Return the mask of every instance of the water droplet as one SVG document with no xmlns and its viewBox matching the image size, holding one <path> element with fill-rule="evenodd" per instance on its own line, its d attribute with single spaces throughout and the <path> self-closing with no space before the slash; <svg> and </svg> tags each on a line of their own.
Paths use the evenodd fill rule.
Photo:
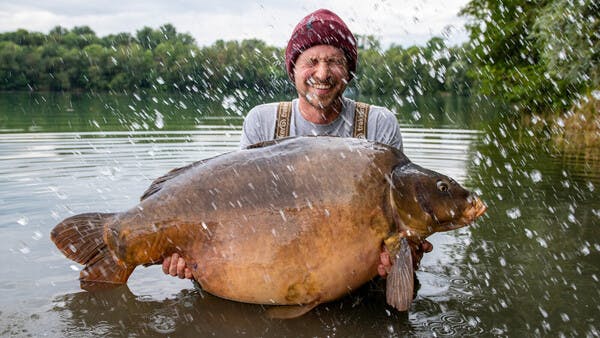
<svg viewBox="0 0 600 338">
<path fill-rule="evenodd" d="M 500 265 L 503 267 L 507 266 L 506 265 L 506 260 L 502 257 L 500 257 L 499 260 Z"/>
<path fill-rule="evenodd" d="M 74 271 L 80 271 L 79 267 L 78 267 L 74 265 L 70 265 L 69 267 Z"/>
<path fill-rule="evenodd" d="M 59 213 L 53 210 L 51 213 L 51 217 L 55 220 L 57 220 L 61 219 L 59 214 L 57 214 Z"/>
<path fill-rule="evenodd" d="M 543 317 L 546 318 L 548 317 L 548 313 L 540 306 L 538 308 Z"/>
<path fill-rule="evenodd" d="M 165 82 L 163 78 L 162 77 L 158 77 L 156 80 L 158 84 L 159 83 L 161 85 L 165 84 Z"/>
<path fill-rule="evenodd" d="M 539 244 L 544 248 L 547 248 L 548 246 L 546 241 L 542 238 L 537 237 L 539 238 L 536 239 Z"/>
<path fill-rule="evenodd" d="M 154 123 L 157 128 L 162 129 L 164 126 L 164 121 L 163 116 L 159 111 L 155 110 L 156 115 L 155 122 L 156 123 Z"/>
<path fill-rule="evenodd" d="M 37 231 L 34 231 L 33 236 L 32 234 L 32 239 L 36 240 L 40 240 L 43 236 L 41 232 Z"/>
<path fill-rule="evenodd" d="M 560 60 L 565 60 L 567 59 L 567 55 L 565 50 L 563 48 L 560 52 L 559 50 L 558 56 Z"/>
<path fill-rule="evenodd" d="M 285 223 L 287 220 L 285 216 L 284 211 L 280 209 L 279 212 L 281 216 L 281 217 Z"/>
<path fill-rule="evenodd" d="M 25 216 L 22 217 L 17 220 L 17 223 L 23 226 L 27 225 L 29 223 L 29 219 Z"/>
<path fill-rule="evenodd" d="M 20 249 L 18 250 L 23 254 L 29 254 L 31 252 L 30 248 L 23 243 L 20 245 L 22 245 Z"/>
<path fill-rule="evenodd" d="M 535 183 L 542 181 L 542 175 L 540 171 L 538 170 L 533 170 L 530 174 L 530 176 L 531 180 Z"/>
<path fill-rule="evenodd" d="M 593 90 L 591 93 L 591 94 L 596 100 L 600 100 L 600 90 Z"/>
<path fill-rule="evenodd" d="M 583 246 L 585 247 L 582 247 L 580 251 L 581 251 L 581 252 L 584 256 L 588 256 L 590 253 L 590 248 L 587 246 Z"/>
<path fill-rule="evenodd" d="M 416 121 L 420 120 L 421 116 L 421 114 L 417 111 L 413 111 L 411 114 L 414 120 Z"/>
<path fill-rule="evenodd" d="M 521 212 L 519 208 L 517 207 L 510 209 L 506 211 L 507 216 L 512 219 L 516 219 L 520 217 L 521 217 Z"/>
<path fill-rule="evenodd" d="M 176 323 L 175 319 L 161 315 L 153 316 L 152 322 L 149 326 L 155 331 L 161 334 L 169 334 L 175 332 Z"/>
</svg>

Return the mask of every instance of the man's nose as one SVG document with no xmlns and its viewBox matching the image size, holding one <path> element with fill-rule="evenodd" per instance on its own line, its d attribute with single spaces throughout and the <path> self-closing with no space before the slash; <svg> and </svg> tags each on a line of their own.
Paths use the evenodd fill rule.
<svg viewBox="0 0 600 338">
<path fill-rule="evenodd" d="M 330 74 L 330 66 L 327 62 L 323 61 L 319 61 L 317 65 L 315 70 L 314 77 L 320 80 L 324 80 L 328 78 Z"/>
</svg>

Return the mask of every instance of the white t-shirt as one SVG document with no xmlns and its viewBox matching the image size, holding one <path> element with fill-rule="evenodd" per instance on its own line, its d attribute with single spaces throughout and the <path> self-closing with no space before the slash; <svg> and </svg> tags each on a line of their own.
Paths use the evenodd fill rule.
<svg viewBox="0 0 600 338">
<path fill-rule="evenodd" d="M 343 102 L 342 112 L 335 120 L 327 124 L 315 124 L 304 119 L 298 108 L 299 99 L 293 99 L 292 104 L 292 112 L 290 124 L 290 136 L 322 135 L 346 137 L 352 137 L 356 102 L 344 97 Z M 253 144 L 274 139 L 278 102 L 255 106 L 248 114 L 244 121 L 240 144 L 241 148 L 245 148 Z M 399 125 L 393 113 L 386 108 L 378 106 L 370 105 L 367 124 L 367 139 L 389 145 L 402 150 L 402 138 Z"/>
</svg>

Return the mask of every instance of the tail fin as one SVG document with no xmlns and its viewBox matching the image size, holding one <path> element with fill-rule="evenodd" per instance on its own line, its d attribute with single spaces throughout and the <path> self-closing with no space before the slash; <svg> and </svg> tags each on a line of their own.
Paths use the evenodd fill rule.
<svg viewBox="0 0 600 338">
<path fill-rule="evenodd" d="M 115 214 L 111 213 L 87 213 L 70 217 L 64 220 L 56 226 L 51 233 L 51 238 L 60 251 L 68 258 L 85 266 L 80 275 L 80 279 L 83 287 L 83 283 L 106 283 L 118 285 L 125 283 L 136 266 L 128 266 L 112 254 L 104 241 L 103 236 L 105 224 L 109 222 L 113 219 Z"/>
</svg>

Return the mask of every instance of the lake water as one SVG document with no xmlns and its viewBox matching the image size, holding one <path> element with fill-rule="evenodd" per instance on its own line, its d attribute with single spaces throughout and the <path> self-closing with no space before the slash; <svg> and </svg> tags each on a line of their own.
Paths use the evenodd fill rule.
<svg viewBox="0 0 600 338">
<path fill-rule="evenodd" d="M 483 197 L 490 209 L 474 226 L 430 237 L 435 250 L 425 256 L 417 273 L 421 286 L 409 313 L 400 314 L 386 306 L 381 281 L 375 281 L 342 300 L 322 305 L 297 320 L 268 320 L 261 306 L 226 301 L 196 290 L 190 281 L 164 276 L 159 266 L 136 269 L 126 286 L 102 292 L 87 293 L 79 288 L 78 276 L 81 266 L 65 258 L 49 239 L 49 232 L 57 222 L 73 214 L 92 211 L 109 212 L 131 208 L 153 179 L 176 167 L 237 148 L 243 114 L 256 103 L 278 98 L 237 92 L 233 95 L 122 95 L 0 94 L 0 336 L 92 337 L 97 336 L 322 336 L 598 336 L 600 332 L 600 175 L 597 164 L 586 162 L 575 154 L 551 155 L 544 143 L 519 126 L 503 121 L 503 110 L 489 103 L 450 98 L 397 102 L 374 101 L 393 108 L 401 123 L 406 153 L 416 164 L 448 174 Z"/>
</svg>

